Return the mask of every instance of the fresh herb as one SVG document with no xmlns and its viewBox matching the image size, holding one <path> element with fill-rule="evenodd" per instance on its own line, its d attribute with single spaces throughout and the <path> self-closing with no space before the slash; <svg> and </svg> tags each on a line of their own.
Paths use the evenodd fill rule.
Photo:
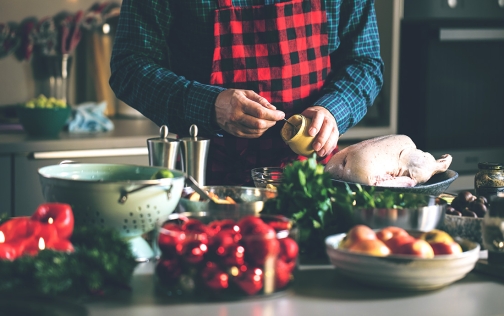
<svg viewBox="0 0 504 316">
<path fill-rule="evenodd" d="M 371 208 L 403 208 L 415 206 L 425 203 L 425 197 L 416 195 L 399 193 L 386 190 L 375 193 L 375 188 L 365 188 L 357 184 L 356 190 L 352 190 L 348 184 L 343 188 L 335 188 L 329 174 L 324 172 L 324 166 L 317 163 L 315 155 L 306 160 L 294 162 L 285 168 L 282 182 L 277 188 L 278 196 L 267 201 L 262 212 L 269 214 L 281 214 L 296 221 L 298 228 L 298 242 L 301 252 L 301 256 L 309 259 L 326 258 L 324 240 L 327 236 L 348 231 L 356 223 L 352 214 L 356 208 L 364 209 Z"/>
<path fill-rule="evenodd" d="M 24 256 L 12 261 L 0 260 L 0 293 L 25 292 L 66 296 L 74 298 L 81 298 L 91 295 L 100 295 L 114 288 L 127 288 L 136 263 L 129 246 L 119 235 L 115 230 L 95 227 L 75 227 L 71 240 L 76 252 L 68 253 L 49 250 L 41 250 L 37 256 Z"/>
</svg>

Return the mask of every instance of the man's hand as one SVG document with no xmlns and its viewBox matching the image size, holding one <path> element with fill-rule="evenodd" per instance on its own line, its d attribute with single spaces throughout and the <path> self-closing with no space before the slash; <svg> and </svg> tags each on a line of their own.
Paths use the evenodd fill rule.
<svg viewBox="0 0 504 316">
<path fill-rule="evenodd" d="M 282 120 L 285 116 L 284 112 L 278 110 L 263 97 L 254 92 L 249 90 L 227 89 L 219 94 L 216 100 L 215 105 L 216 120 L 218 125 L 227 132 L 235 136 L 245 138 L 258 138 L 269 128 L 275 125 L 276 121 Z"/>
<path fill-rule="evenodd" d="M 334 116 L 326 109 L 320 106 L 314 106 L 308 108 L 301 113 L 303 116 L 313 119 L 308 131 L 310 136 L 316 136 L 313 142 L 313 148 L 318 156 L 322 157 L 332 152 L 336 148 L 339 137 L 339 133 Z"/>
</svg>

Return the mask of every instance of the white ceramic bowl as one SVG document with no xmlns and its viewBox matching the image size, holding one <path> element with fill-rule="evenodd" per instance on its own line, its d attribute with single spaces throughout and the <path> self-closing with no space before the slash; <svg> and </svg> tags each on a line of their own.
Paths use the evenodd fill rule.
<svg viewBox="0 0 504 316">
<path fill-rule="evenodd" d="M 464 239 L 456 239 L 463 249 L 463 253 L 454 255 L 440 255 L 431 259 L 417 258 L 405 255 L 392 255 L 385 257 L 380 257 L 352 252 L 339 248 L 339 244 L 346 234 L 328 236 L 325 241 L 327 253 L 332 264 L 337 268 L 339 272 L 360 282 L 386 288 L 417 291 L 434 290 L 448 285 L 462 278 L 473 269 L 479 257 L 480 245 Z"/>
</svg>

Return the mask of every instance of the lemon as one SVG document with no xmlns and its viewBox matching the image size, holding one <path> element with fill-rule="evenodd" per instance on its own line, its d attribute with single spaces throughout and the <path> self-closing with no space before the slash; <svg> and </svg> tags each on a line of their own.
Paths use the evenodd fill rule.
<svg viewBox="0 0 504 316">
<path fill-rule="evenodd" d="M 170 171 L 166 169 L 161 169 L 163 170 L 159 170 L 154 174 L 152 175 L 151 179 L 156 179 L 169 178 L 173 178 L 173 173 Z"/>
</svg>

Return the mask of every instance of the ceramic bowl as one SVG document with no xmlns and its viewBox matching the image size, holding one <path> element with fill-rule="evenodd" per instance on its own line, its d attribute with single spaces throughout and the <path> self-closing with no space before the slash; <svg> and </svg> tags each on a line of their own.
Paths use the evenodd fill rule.
<svg viewBox="0 0 504 316">
<path fill-rule="evenodd" d="M 17 113 L 21 124 L 28 135 L 42 137 L 57 137 L 69 119 L 71 112 L 71 107 L 59 108 L 28 108 L 20 105 L 17 109 Z"/>
<path fill-rule="evenodd" d="M 353 213 L 353 218 L 356 224 L 363 224 L 374 229 L 378 229 L 390 226 L 396 226 L 408 230 L 428 231 L 440 227 L 444 220 L 447 203 L 446 201 L 435 196 L 409 193 L 405 193 L 402 198 L 417 201 L 416 207 L 402 208 L 354 208 Z M 375 194 L 381 194 L 379 192 Z"/>
<path fill-rule="evenodd" d="M 473 269 L 479 257 L 480 245 L 465 239 L 455 238 L 463 249 L 463 253 L 452 255 L 438 255 L 431 259 L 421 258 L 405 255 L 392 255 L 381 257 L 352 252 L 339 248 L 339 244 L 346 234 L 328 236 L 325 241 L 327 253 L 331 262 L 338 270 L 342 274 L 363 283 L 379 287 L 400 290 L 423 291 L 439 289 L 461 279 Z M 414 233 L 409 232 L 412 236 Z"/>
<path fill-rule="evenodd" d="M 394 192 L 407 193 L 411 193 L 431 195 L 437 196 L 443 193 L 445 193 L 453 181 L 458 178 L 458 173 L 455 171 L 449 169 L 444 172 L 437 174 L 433 175 L 426 183 L 420 184 L 414 187 L 388 187 L 376 186 L 360 185 L 364 188 L 375 188 L 376 191 L 382 191 L 386 189 Z M 337 187 L 345 187 L 345 183 L 349 185 L 352 190 L 356 189 L 356 183 L 349 182 L 333 179 L 333 184 Z"/>
<path fill-rule="evenodd" d="M 309 126 L 311 125 L 311 119 L 299 114 L 295 114 L 288 119 L 288 122 L 296 126 L 296 130 L 289 124 L 286 122 L 281 131 L 281 136 L 285 143 L 296 153 L 303 156 L 307 157 L 314 153 L 312 145 L 315 136 L 310 136 L 308 133 Z"/>
</svg>

